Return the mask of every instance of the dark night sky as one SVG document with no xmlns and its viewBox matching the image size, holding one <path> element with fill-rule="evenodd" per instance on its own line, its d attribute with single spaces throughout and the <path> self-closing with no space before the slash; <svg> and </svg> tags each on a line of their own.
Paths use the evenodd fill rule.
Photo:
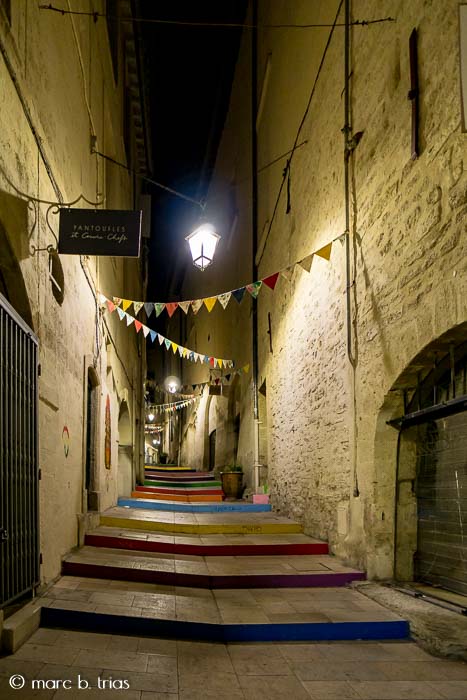
<svg viewBox="0 0 467 700">
<path fill-rule="evenodd" d="M 153 154 L 153 178 L 198 200 L 205 195 L 225 117 L 238 50 L 241 30 L 229 28 L 204 28 L 144 23 L 142 31 L 148 65 Z M 185 247 L 189 258 L 188 244 L 183 240 L 197 221 L 200 209 L 152 186 L 149 190 L 153 196 L 152 231 L 148 299 L 167 301 L 168 285 L 172 276 L 175 251 Z M 175 0 L 165 3 L 142 0 L 139 11 L 147 18 L 202 22 L 244 22 L 246 0 Z"/>
</svg>

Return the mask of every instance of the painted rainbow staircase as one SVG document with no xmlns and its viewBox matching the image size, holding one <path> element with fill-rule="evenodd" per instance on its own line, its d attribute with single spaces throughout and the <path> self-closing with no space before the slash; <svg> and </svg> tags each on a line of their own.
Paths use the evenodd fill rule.
<svg viewBox="0 0 467 700">
<path fill-rule="evenodd" d="M 327 544 L 304 535 L 300 524 L 272 512 L 269 506 L 258 511 L 248 502 L 224 502 L 220 485 L 210 473 L 194 472 L 188 468 L 159 467 L 146 469 L 145 484 L 101 515 L 99 528 L 86 535 L 84 547 L 64 558 L 61 580 L 49 591 L 50 603 L 42 608 L 42 625 L 48 626 L 173 638 L 218 641 L 292 641 L 368 639 L 401 639 L 408 636 L 408 623 L 348 586 L 351 582 L 365 579 L 364 573 L 345 566 L 328 553 Z"/>
</svg>

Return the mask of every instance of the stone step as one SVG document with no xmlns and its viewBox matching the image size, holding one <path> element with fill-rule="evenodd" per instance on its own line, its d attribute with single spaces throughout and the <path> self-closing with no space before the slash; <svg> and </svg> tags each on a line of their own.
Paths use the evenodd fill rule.
<svg viewBox="0 0 467 700">
<path fill-rule="evenodd" d="M 146 492 L 140 489 L 131 493 L 131 499 L 138 499 L 179 502 L 193 503 L 210 502 L 218 502 L 222 503 L 223 499 L 223 493 L 218 491 L 216 492 L 210 493 L 195 491 L 191 493 L 187 490 L 182 493 L 178 493 L 173 491 L 163 492 Z"/>
<path fill-rule="evenodd" d="M 65 557 L 62 563 L 62 574 L 83 577 L 120 580 L 199 588 L 218 589 L 300 587 L 335 587 L 347 585 L 353 581 L 365 580 L 365 573 L 345 566 L 330 555 L 253 557 L 199 557 L 142 552 L 84 546 L 80 550 Z"/>
<path fill-rule="evenodd" d="M 185 495 L 219 495 L 223 496 L 223 492 L 221 488 L 216 488 L 204 487 L 192 489 L 186 489 L 180 486 L 175 488 L 152 486 L 136 486 L 135 492 L 161 494 L 172 494 L 174 495 L 178 494 Z"/>
<path fill-rule="evenodd" d="M 196 469 L 187 466 L 171 465 L 145 465 L 145 470 L 165 472 L 191 472 L 196 473 Z"/>
<path fill-rule="evenodd" d="M 225 513 L 199 514 L 179 513 L 138 509 L 117 506 L 108 509 L 100 516 L 100 525 L 128 529 L 134 529 L 155 532 L 167 532 L 205 535 L 218 534 L 248 534 L 252 535 L 288 533 L 299 533 L 303 532 L 303 526 L 299 523 L 272 513 L 258 513 L 250 512 L 246 518 L 244 513 L 233 512 Z"/>
<path fill-rule="evenodd" d="M 406 639 L 409 634 L 409 627 L 406 621 L 358 592 L 347 588 L 324 588 L 302 589 L 298 588 L 223 590 L 212 590 L 170 587 L 151 584 L 64 576 L 48 590 L 47 597 L 42 598 L 41 625 L 47 627 L 164 638 L 193 639 L 215 642 L 271 642 Z"/>
<path fill-rule="evenodd" d="M 156 470 L 145 470 L 146 477 L 153 478 L 160 478 L 169 480 L 174 481 L 181 481 L 185 480 L 189 481 L 204 480 L 210 480 L 215 478 L 214 472 L 206 472 L 176 473 L 164 472 Z"/>
<path fill-rule="evenodd" d="M 168 480 L 164 480 L 144 479 L 144 486 L 171 488 L 191 489 L 208 488 L 221 488 L 221 482 L 215 480 L 191 482 L 187 481 L 172 482 Z"/>
<path fill-rule="evenodd" d="M 309 555 L 328 554 L 328 547 L 327 543 L 312 539 L 302 534 L 260 535 L 255 536 L 247 535 L 209 535 L 205 537 L 196 535 L 170 535 L 106 527 L 100 527 L 85 536 L 85 544 L 91 546 L 123 549 L 135 551 L 144 551 L 193 556 L 234 556 Z"/>
<path fill-rule="evenodd" d="M 120 497 L 117 502 L 119 506 L 135 508 L 139 509 L 169 511 L 179 513 L 213 513 L 232 512 L 255 513 L 265 513 L 271 511 L 271 504 L 257 504 L 238 501 L 205 504 L 201 503 L 179 503 L 175 501 L 155 501 L 145 498 L 130 498 Z"/>
</svg>

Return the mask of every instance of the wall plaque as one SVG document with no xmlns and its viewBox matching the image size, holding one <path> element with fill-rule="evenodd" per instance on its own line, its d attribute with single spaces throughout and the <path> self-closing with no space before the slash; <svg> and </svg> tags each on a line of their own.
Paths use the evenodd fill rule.
<svg viewBox="0 0 467 700">
<path fill-rule="evenodd" d="M 61 208 L 59 214 L 59 238 L 58 253 L 63 254 L 127 257 L 140 257 L 141 225 L 142 211 L 81 209 Z"/>
</svg>

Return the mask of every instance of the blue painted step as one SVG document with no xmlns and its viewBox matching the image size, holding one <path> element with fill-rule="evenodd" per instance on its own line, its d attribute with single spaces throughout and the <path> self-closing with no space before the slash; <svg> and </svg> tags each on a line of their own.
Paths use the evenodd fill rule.
<svg viewBox="0 0 467 700">
<path fill-rule="evenodd" d="M 400 640 L 409 638 L 409 623 L 404 620 L 394 620 L 371 622 L 336 622 L 253 624 L 233 624 L 209 623 L 124 616 L 67 609 L 43 607 L 41 611 L 41 627 L 82 630 L 111 634 L 144 636 L 164 638 L 205 640 L 211 642 L 259 642 L 377 640 Z"/>
<path fill-rule="evenodd" d="M 192 513 L 208 513 L 231 512 L 271 512 L 271 504 L 260 504 L 229 502 L 205 504 L 199 504 L 181 503 L 166 501 L 157 501 L 145 499 L 123 498 L 118 498 L 118 506 L 164 511 Z"/>
</svg>

